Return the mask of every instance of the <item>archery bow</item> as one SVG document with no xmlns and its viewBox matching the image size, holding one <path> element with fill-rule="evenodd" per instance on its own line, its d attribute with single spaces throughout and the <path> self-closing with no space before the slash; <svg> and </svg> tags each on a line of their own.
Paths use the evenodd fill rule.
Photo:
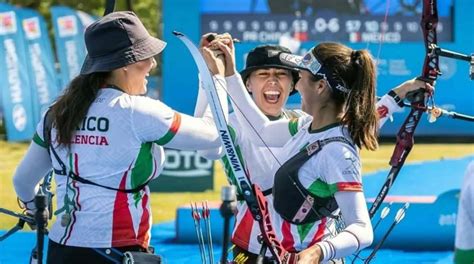
<svg viewBox="0 0 474 264">
<path fill-rule="evenodd" d="M 52 170 L 44 178 L 38 192 L 35 196 L 34 201 L 36 208 L 36 213 L 32 216 L 22 213 L 17 213 L 4 208 L 0 208 L 0 213 L 2 213 L 18 218 L 19 220 L 17 224 L 0 237 L 1 242 L 19 230 L 23 229 L 25 223 L 36 226 L 37 239 L 36 244 L 31 253 L 30 258 L 30 263 L 37 263 L 41 264 L 43 260 L 43 253 L 44 237 L 48 232 L 46 228 L 48 219 L 51 219 L 52 215 L 51 213 L 52 207 L 52 195 L 51 188 Z"/>
<path fill-rule="evenodd" d="M 397 135 L 397 143 L 390 162 L 392 168 L 386 182 L 383 186 L 376 200 L 373 204 L 369 212 L 372 217 L 380 206 L 397 176 L 414 144 L 414 132 L 418 124 L 423 113 L 428 110 L 435 109 L 426 106 L 426 99 L 431 99 L 432 94 L 425 98 L 424 91 L 422 90 L 407 95 L 410 102 L 411 110 Z M 436 26 L 438 21 L 436 4 L 436 0 L 423 0 L 423 18 L 421 23 L 424 35 L 426 53 L 423 70 L 421 78 L 432 85 L 440 74 L 439 67 L 439 55 L 442 55 L 439 49 L 435 49 L 437 40 L 436 35 Z M 242 172 L 243 177 L 239 177 L 236 172 L 238 182 L 244 192 L 244 199 L 247 193 L 244 189 L 251 190 L 250 185 L 244 172 Z M 258 207 L 254 206 L 254 202 L 249 202 L 245 198 L 250 210 L 259 224 L 265 223 L 268 221 L 262 221 L 258 219 L 261 212 L 254 213 Z M 226 136 L 228 140 L 223 140 L 224 145 L 226 152 L 235 155 L 235 149 L 231 148 L 228 151 L 228 146 L 233 143 L 228 139 L 228 131 L 220 136 Z M 198 67 L 201 73 L 207 72 L 207 67 L 199 67 L 200 63 L 193 54 L 194 58 L 198 64 Z M 217 102 L 216 98 L 209 97 L 212 101 Z M 446 112 L 448 116 L 456 117 Z M 206 82 L 213 82 L 209 78 Z M 265 206 L 260 205 L 261 210 Z M 175 33 L 175 35 L 180 35 L 180 33 Z M 266 229 L 262 227 L 262 232 Z M 185 43 L 189 49 L 191 48 Z M 242 170 L 242 167 L 237 168 Z M 248 197 L 253 199 L 255 197 Z"/>
<path fill-rule="evenodd" d="M 414 133 L 422 115 L 425 111 L 430 113 L 430 122 L 434 122 L 436 118 L 442 115 L 457 119 L 468 121 L 473 121 L 474 117 L 444 110 L 433 105 L 427 106 L 426 101 L 433 102 L 431 94 L 425 99 L 424 91 L 420 90 L 407 94 L 407 98 L 410 102 L 411 110 L 398 133 L 396 145 L 389 164 L 392 166 L 386 180 L 369 210 L 369 214 L 371 218 L 373 217 L 388 193 L 402 167 L 414 144 Z M 423 32 L 425 51 L 425 57 L 422 72 L 420 79 L 433 85 L 441 73 L 439 67 L 439 56 L 443 56 L 470 62 L 470 78 L 474 79 L 474 55 L 466 55 L 451 51 L 439 48 L 437 45 L 437 34 L 436 29 L 438 21 L 437 0 L 423 0 L 422 17 L 420 24 Z"/>
<path fill-rule="evenodd" d="M 414 132 L 426 107 L 426 99 L 424 95 L 424 91 L 420 89 L 411 94 L 407 95 L 412 107 L 409 113 L 397 135 L 397 142 L 389 164 L 392 166 L 388 176 L 374 202 L 369 210 L 369 214 L 371 218 L 373 217 L 385 198 L 389 190 L 393 184 L 403 165 L 414 144 Z M 423 11 L 421 25 L 424 36 L 424 42 L 426 51 L 422 73 L 420 78 L 424 81 L 433 84 L 440 73 L 439 68 L 439 59 L 438 55 L 429 52 L 432 45 L 436 45 L 437 39 L 436 27 L 438 22 L 438 16 L 436 0 L 423 0 Z"/>
<path fill-rule="evenodd" d="M 238 157 L 233 141 L 231 139 L 223 109 L 220 105 L 216 87 L 208 69 L 205 61 L 198 49 L 184 34 L 175 31 L 172 33 L 183 42 L 190 52 L 195 61 L 202 79 L 202 86 L 206 93 L 212 113 L 215 119 L 215 123 L 219 133 L 221 142 L 225 150 L 225 154 L 231 163 L 231 168 L 236 177 L 236 181 L 243 194 L 243 197 L 254 219 L 259 223 L 263 240 L 262 247 L 268 246 L 277 263 L 296 263 L 296 254 L 287 252 L 276 237 L 267 208 L 267 203 L 265 198 L 258 186 L 252 185 L 249 181 L 247 173 Z"/>
</svg>

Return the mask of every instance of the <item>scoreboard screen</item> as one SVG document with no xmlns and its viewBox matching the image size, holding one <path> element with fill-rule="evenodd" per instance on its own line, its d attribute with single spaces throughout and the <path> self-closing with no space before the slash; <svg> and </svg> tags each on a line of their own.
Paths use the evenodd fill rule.
<svg viewBox="0 0 474 264">
<path fill-rule="evenodd" d="M 393 43 L 423 41 L 420 25 L 422 5 L 422 0 L 262 0 L 201 0 L 200 4 L 201 24 L 201 32 L 228 32 L 233 36 L 245 42 L 277 42 L 284 35 L 290 36 L 301 41 L 334 41 L 354 43 L 386 42 Z M 454 11 L 453 0 L 438 0 L 439 23 L 437 28 L 438 32 L 438 42 L 453 42 L 453 17 Z"/>
</svg>

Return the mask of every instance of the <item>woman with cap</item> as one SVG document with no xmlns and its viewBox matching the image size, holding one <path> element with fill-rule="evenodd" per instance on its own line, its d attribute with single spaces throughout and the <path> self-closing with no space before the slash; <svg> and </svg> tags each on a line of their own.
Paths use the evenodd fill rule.
<svg viewBox="0 0 474 264">
<path fill-rule="evenodd" d="M 307 114 L 289 121 L 281 120 L 270 122 L 257 108 L 247 94 L 243 80 L 236 74 L 233 44 L 227 45 L 218 42 L 218 47 L 223 51 L 226 62 L 225 74 L 229 93 L 238 109 L 235 113 L 240 123 L 250 121 L 254 131 L 240 133 L 257 133 L 261 135 L 251 141 L 257 146 L 266 145 L 279 148 L 268 175 L 274 175 L 273 198 L 273 206 L 278 215 L 272 218 L 275 230 L 281 230 L 283 239 L 282 243 L 288 251 L 299 252 L 299 263 L 317 263 L 348 256 L 371 244 L 373 236 L 371 225 L 362 189 L 359 149 L 363 147 L 374 151 L 377 147 L 378 126 L 382 123 L 377 114 L 375 98 L 375 65 L 368 51 L 364 50 L 353 50 L 339 43 L 321 43 L 310 50 L 303 58 L 289 54 L 277 54 L 283 62 L 300 69 L 300 79 L 296 86 L 302 97 L 302 108 Z M 399 94 L 395 98 L 399 101 L 405 97 L 405 93 L 417 87 L 426 86 L 422 81 L 409 80 L 400 86 L 406 87 L 398 90 Z M 380 119 L 386 119 L 387 109 L 379 111 Z M 396 104 L 395 100 L 381 99 L 387 104 Z M 426 83 L 428 90 L 433 88 Z M 341 228 L 341 219 L 345 227 Z"/>
<path fill-rule="evenodd" d="M 298 81 L 295 65 L 282 60 L 281 54 L 291 54 L 289 50 L 281 46 L 269 45 L 263 45 L 257 47 L 249 52 L 246 62 L 246 68 L 239 72 L 246 89 L 250 94 L 258 110 L 264 114 L 269 121 L 283 122 L 296 121 L 298 117 L 306 115 L 302 111 L 284 109 L 288 93 L 293 94 L 294 83 Z M 242 158 L 241 162 L 245 165 L 252 183 L 256 184 L 263 190 L 271 209 L 273 204 L 272 191 L 274 175 L 268 172 L 274 166 L 275 160 L 272 154 L 282 151 L 281 146 L 263 146 L 256 132 L 246 120 L 238 121 L 238 114 L 241 108 L 247 108 L 243 105 L 237 104 L 234 113 L 230 115 L 229 120 L 234 136 L 234 142 Z M 239 254 L 244 254 L 248 259 L 247 263 L 254 263 L 261 246 L 256 237 L 260 232 L 258 224 L 252 217 L 245 203 L 241 202 L 238 207 L 232 241 L 234 245 L 234 258 Z M 409 81 L 394 89 L 389 95 L 385 95 L 376 105 L 381 118 L 381 124 L 393 113 L 402 110 L 395 100 L 399 94 L 403 97 L 409 91 L 418 89 L 417 82 Z M 228 163 L 222 153 L 222 149 L 199 151 L 202 156 L 209 158 L 222 158 L 230 184 L 235 184 L 235 180 Z M 289 229 L 289 222 L 285 222 L 280 228 L 276 228 L 277 235 L 282 238 L 283 245 L 287 246 L 289 250 L 295 251 L 294 239 Z M 290 135 L 294 135 L 298 130 L 295 125 L 286 125 L 282 129 Z M 255 140 L 260 141 L 260 144 L 254 144 Z M 269 132 L 274 134 L 279 129 Z M 293 78 L 290 83 L 290 72 Z M 276 99 L 270 96 L 276 94 Z"/>
<path fill-rule="evenodd" d="M 246 67 L 240 73 L 248 91 L 259 110 L 270 120 L 289 119 L 302 115 L 301 110 L 292 110 L 284 108 L 289 95 L 295 94 L 294 86 L 298 79 L 299 72 L 294 68 L 283 64 L 277 56 L 272 56 L 281 52 L 292 53 L 289 49 L 276 45 L 262 45 L 250 50 L 246 60 Z M 273 160 L 267 148 L 253 145 L 250 138 L 258 135 L 241 133 L 248 130 L 243 128 L 232 112 L 229 116 L 229 127 L 233 135 L 233 140 L 239 154 L 243 159 L 242 161 L 249 173 L 251 182 L 258 185 L 267 196 L 269 203 L 271 203 L 271 191 L 273 184 L 273 177 L 266 172 Z M 236 220 L 231 240 L 233 244 L 234 259 L 248 259 L 244 263 L 255 263 L 261 245 L 258 241 L 257 237 L 260 232 L 259 224 L 253 218 L 246 204 L 242 199 L 241 192 L 238 197 Z M 236 179 L 230 168 L 230 164 L 225 156 L 222 148 L 199 151 L 200 156 L 210 159 L 221 159 L 230 184 L 236 184 Z M 204 93 L 201 89 L 198 95 L 198 102 L 207 103 Z M 271 263 L 269 259 L 265 259 L 263 263 Z M 271 256 L 269 251 L 266 256 Z"/>
<path fill-rule="evenodd" d="M 157 65 L 154 56 L 162 52 L 166 44 L 157 38 L 151 37 L 137 16 L 132 12 L 113 12 L 90 25 L 84 33 L 88 54 L 79 76 L 72 80 L 62 96 L 54 103 L 38 125 L 36 133 L 25 156 L 16 171 L 14 181 L 16 193 L 28 211 L 34 211 L 33 199 L 37 189 L 37 184 L 45 173 L 53 168 L 55 173 L 57 202 L 56 219 L 49 233 L 48 263 L 104 263 L 118 251 L 149 251 L 151 226 L 150 193 L 147 183 L 161 173 L 165 159 L 163 147 L 192 150 L 218 147 L 220 143 L 210 110 L 206 110 L 201 118 L 195 118 L 175 111 L 161 102 L 144 96 L 149 72 Z M 214 64 L 209 67 L 216 78 L 223 79 L 223 64 Z M 219 90 L 221 103 L 227 113 L 226 96 Z M 214 56 L 208 48 L 202 48 L 204 56 Z"/>
</svg>

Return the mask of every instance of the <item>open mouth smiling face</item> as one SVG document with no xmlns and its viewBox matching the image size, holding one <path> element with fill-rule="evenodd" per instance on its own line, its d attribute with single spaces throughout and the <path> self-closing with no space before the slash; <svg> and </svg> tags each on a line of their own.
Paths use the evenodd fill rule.
<svg viewBox="0 0 474 264">
<path fill-rule="evenodd" d="M 267 115 L 278 116 L 287 100 L 289 95 L 292 83 L 292 76 L 289 70 L 276 68 L 270 68 L 266 69 L 258 69 L 251 74 L 247 82 L 247 88 L 252 94 L 254 100 L 259 108 Z"/>
</svg>

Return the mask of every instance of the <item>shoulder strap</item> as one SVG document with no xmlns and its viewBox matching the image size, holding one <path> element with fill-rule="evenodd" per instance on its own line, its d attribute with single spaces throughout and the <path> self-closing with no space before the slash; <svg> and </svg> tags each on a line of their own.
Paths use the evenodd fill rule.
<svg viewBox="0 0 474 264">
<path fill-rule="evenodd" d="M 50 153 L 51 135 L 51 131 L 53 119 L 50 110 L 52 109 L 50 108 L 49 107 L 45 114 L 43 122 L 43 139 L 47 147 L 48 153 Z"/>
<path fill-rule="evenodd" d="M 341 142 L 346 144 L 350 146 L 355 149 L 355 148 L 352 142 L 351 142 L 346 138 L 342 136 L 337 136 L 335 137 L 327 138 L 322 140 L 318 140 L 310 144 L 302 150 L 297 154 L 295 156 L 300 155 L 298 154 L 307 152 L 306 153 L 307 156 L 310 157 L 322 150 L 323 146 L 333 142 Z"/>
<path fill-rule="evenodd" d="M 55 169 L 53 166 L 53 170 L 55 174 L 60 175 L 67 175 L 67 169 L 65 165 L 59 157 L 57 153 L 51 143 L 51 133 L 53 121 L 53 117 L 51 114 L 51 108 L 49 108 L 45 114 L 45 116 L 43 122 L 43 137 L 44 141 L 47 146 L 48 153 L 49 153 L 51 159 L 51 153 L 52 153 L 55 159 L 61 167 L 61 170 Z"/>
<path fill-rule="evenodd" d="M 139 191 L 145 187 L 152 179 L 152 177 L 150 177 L 143 183 L 136 187 L 132 189 L 121 189 L 99 184 L 86 179 L 81 177 L 73 172 L 68 172 L 67 176 L 74 180 L 75 180 L 84 184 L 88 184 L 96 186 L 110 190 L 126 193 L 135 193 Z"/>
</svg>

